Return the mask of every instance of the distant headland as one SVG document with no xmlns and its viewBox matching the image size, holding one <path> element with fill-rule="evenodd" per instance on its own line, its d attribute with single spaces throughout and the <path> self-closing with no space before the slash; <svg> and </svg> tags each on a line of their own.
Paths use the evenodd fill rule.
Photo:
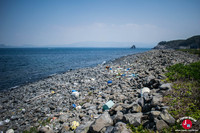
<svg viewBox="0 0 200 133">
<path fill-rule="evenodd" d="M 200 47 L 200 35 L 196 35 L 198 36 L 194 36 L 189 38 L 185 40 L 178 40 L 166 41 L 162 41 L 158 43 L 159 44 L 152 49 L 199 49 Z"/>
</svg>

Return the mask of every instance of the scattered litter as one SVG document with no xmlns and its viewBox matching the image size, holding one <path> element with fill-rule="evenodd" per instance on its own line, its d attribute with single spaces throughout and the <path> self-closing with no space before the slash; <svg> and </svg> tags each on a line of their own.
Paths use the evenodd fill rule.
<svg viewBox="0 0 200 133">
<path fill-rule="evenodd" d="M 4 120 L 5 123 L 9 123 L 10 121 L 10 119 L 8 119 Z"/>
<path fill-rule="evenodd" d="M 120 75 L 123 77 L 124 77 L 127 75 L 125 74 Z"/>
<path fill-rule="evenodd" d="M 108 102 L 103 105 L 103 110 L 109 110 L 114 104 L 112 100 L 109 100 Z"/>
<path fill-rule="evenodd" d="M 76 107 L 76 110 L 80 110 L 82 107 L 80 105 Z"/>
<path fill-rule="evenodd" d="M 72 104 L 72 107 L 75 108 L 76 108 L 76 104 Z"/>
<path fill-rule="evenodd" d="M 72 91 L 72 96 L 74 96 L 76 98 L 80 97 L 79 96 L 79 92 L 77 91 L 73 92 Z"/>
<path fill-rule="evenodd" d="M 109 69 L 111 67 L 107 66 L 106 65 L 106 69 Z"/>
<path fill-rule="evenodd" d="M 70 127 L 71 127 L 72 130 L 74 130 L 80 125 L 79 122 L 75 121 L 73 121 Z"/>
</svg>

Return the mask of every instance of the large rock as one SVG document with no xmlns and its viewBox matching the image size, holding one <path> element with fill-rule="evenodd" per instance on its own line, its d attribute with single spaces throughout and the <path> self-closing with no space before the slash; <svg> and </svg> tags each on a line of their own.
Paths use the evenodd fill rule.
<svg viewBox="0 0 200 133">
<path fill-rule="evenodd" d="M 122 122 L 118 122 L 118 124 L 117 122 L 112 132 L 113 133 L 132 133 L 132 132 L 129 128 L 128 130 L 126 124 Z"/>
<path fill-rule="evenodd" d="M 175 119 L 166 111 L 168 110 L 164 110 L 160 115 L 161 118 L 170 125 L 173 125 L 175 123 Z"/>
<path fill-rule="evenodd" d="M 70 117 L 66 114 L 61 115 L 59 117 L 59 121 L 65 123 L 63 122 L 68 122 L 68 118 Z"/>
<path fill-rule="evenodd" d="M 105 133 L 111 133 L 113 131 L 114 127 L 113 126 L 109 126 L 108 128 L 107 126 Z"/>
<path fill-rule="evenodd" d="M 75 133 L 87 133 L 89 130 L 89 128 L 93 122 L 90 121 L 86 123 L 81 125 L 80 126 L 76 128 Z"/>
<path fill-rule="evenodd" d="M 146 85 L 150 87 L 152 85 L 156 82 L 155 79 L 156 78 L 152 75 L 151 75 L 147 77 L 147 79 L 146 83 L 147 81 Z"/>
<path fill-rule="evenodd" d="M 150 102 L 152 99 L 152 95 L 149 93 L 145 92 L 144 94 L 143 92 L 143 97 L 145 101 L 145 103 Z"/>
<path fill-rule="evenodd" d="M 5 132 L 7 133 L 14 133 L 14 130 L 12 129 L 10 129 Z"/>
<path fill-rule="evenodd" d="M 93 132 L 100 132 L 102 128 L 103 129 L 104 127 L 111 126 L 113 125 L 113 121 L 110 116 L 108 112 L 106 112 L 100 116 L 90 127 L 90 131 Z"/>
<path fill-rule="evenodd" d="M 139 126 L 141 123 L 141 119 L 143 115 L 142 113 L 135 113 L 131 114 L 126 114 L 124 115 L 125 119 L 126 122 L 131 124 L 135 126 Z"/>
<path fill-rule="evenodd" d="M 142 97 L 145 92 L 147 93 L 150 93 L 150 89 L 147 87 L 145 87 L 141 89 L 141 96 L 142 94 Z"/>
<path fill-rule="evenodd" d="M 138 113 L 142 111 L 142 107 L 138 104 L 134 104 L 131 111 L 133 113 Z"/>
<path fill-rule="evenodd" d="M 168 125 L 162 120 L 157 120 L 156 123 L 156 129 L 159 131 L 165 128 L 168 128 Z"/>
<path fill-rule="evenodd" d="M 137 98 L 137 102 L 142 108 L 144 105 L 144 98 L 142 97 L 138 99 Z"/>
<path fill-rule="evenodd" d="M 43 126 L 45 127 L 41 127 L 39 130 L 39 133 L 54 133 L 54 131 L 48 126 Z"/>
<path fill-rule="evenodd" d="M 170 83 L 165 83 L 167 84 L 162 84 L 159 88 L 162 90 L 171 90 L 171 88 L 172 84 Z"/>
<path fill-rule="evenodd" d="M 113 118 L 113 122 L 116 123 L 122 121 L 124 121 L 124 118 L 123 113 L 118 111 L 117 113 Z"/>
<path fill-rule="evenodd" d="M 150 120 L 152 120 L 152 121 L 160 115 L 162 113 L 159 111 L 151 111 L 149 115 Z"/>
<path fill-rule="evenodd" d="M 155 95 L 157 96 L 153 96 L 151 103 L 152 106 L 155 106 L 160 105 L 163 99 L 164 98 L 160 95 Z"/>
</svg>

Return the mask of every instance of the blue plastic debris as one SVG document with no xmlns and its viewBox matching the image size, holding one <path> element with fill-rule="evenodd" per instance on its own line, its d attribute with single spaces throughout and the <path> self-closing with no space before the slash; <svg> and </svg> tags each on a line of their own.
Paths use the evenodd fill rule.
<svg viewBox="0 0 200 133">
<path fill-rule="evenodd" d="M 76 104 L 72 104 L 72 107 L 75 108 L 76 108 Z"/>
<path fill-rule="evenodd" d="M 123 77 L 127 75 L 125 74 L 120 75 Z"/>
<path fill-rule="evenodd" d="M 108 69 L 111 70 L 112 70 L 112 68 Z"/>
<path fill-rule="evenodd" d="M 76 92 L 76 90 L 72 90 L 72 92 Z"/>
<path fill-rule="evenodd" d="M 112 82 L 112 80 L 107 81 L 108 84 L 111 84 Z"/>
</svg>

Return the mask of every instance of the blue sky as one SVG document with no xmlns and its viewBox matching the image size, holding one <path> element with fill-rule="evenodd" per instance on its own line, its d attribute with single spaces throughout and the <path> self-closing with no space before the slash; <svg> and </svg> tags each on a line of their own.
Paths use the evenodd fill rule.
<svg viewBox="0 0 200 133">
<path fill-rule="evenodd" d="M 71 46 L 93 46 L 92 43 L 97 47 L 116 46 L 114 42 L 120 47 L 126 47 L 133 42 L 140 47 L 151 47 L 155 45 L 160 41 L 164 40 L 183 39 L 200 34 L 200 0 L 0 0 L 0 44 L 3 44 L 17 46 Z"/>
</svg>

